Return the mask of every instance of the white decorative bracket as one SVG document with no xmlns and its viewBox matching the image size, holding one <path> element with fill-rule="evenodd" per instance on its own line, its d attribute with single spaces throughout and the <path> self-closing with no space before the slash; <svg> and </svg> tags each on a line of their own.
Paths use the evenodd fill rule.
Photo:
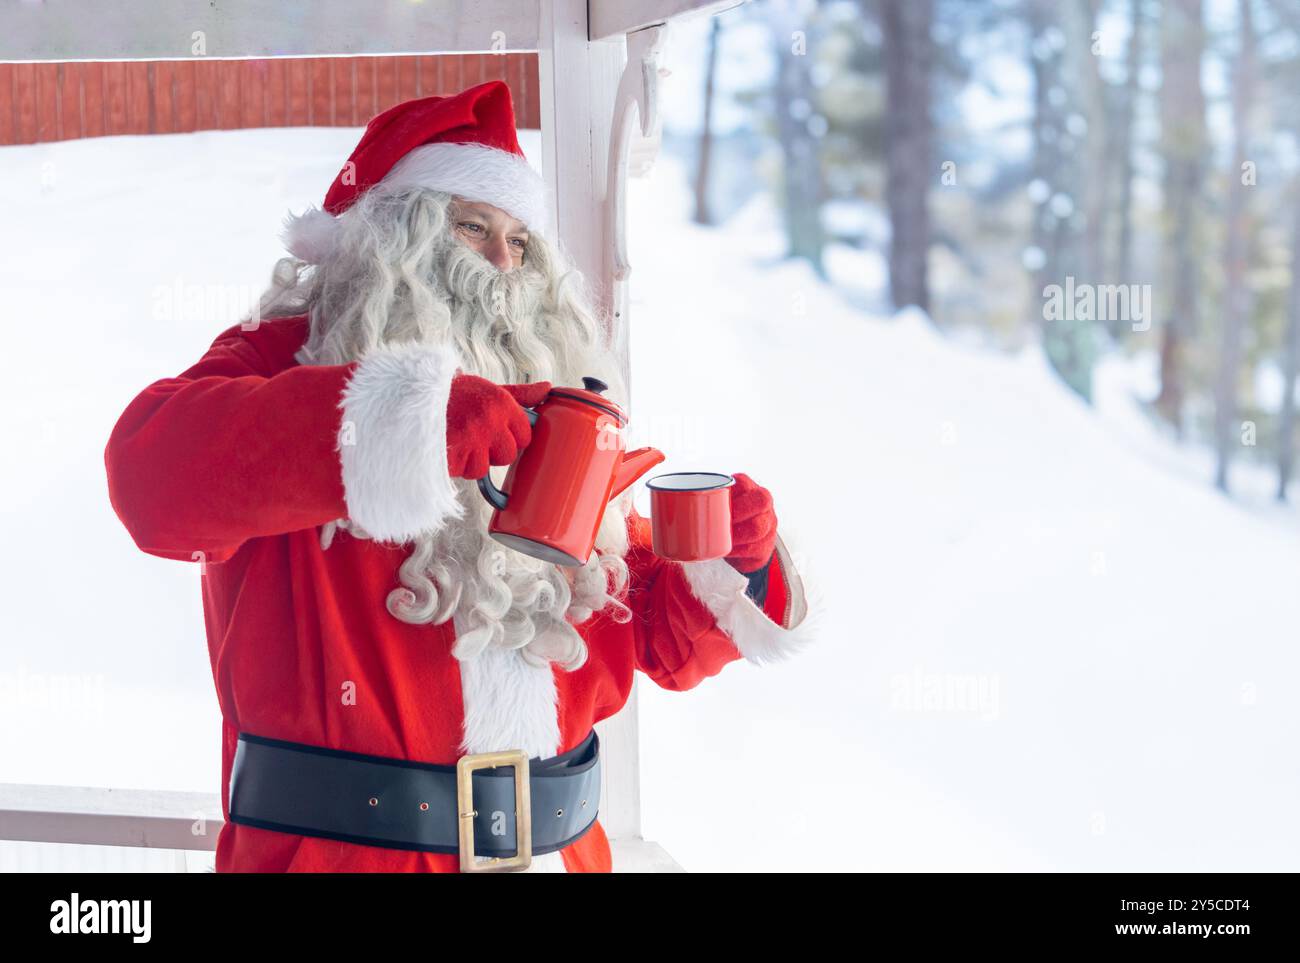
<svg viewBox="0 0 1300 963">
<path fill-rule="evenodd" d="M 668 75 L 659 62 L 667 38 L 668 24 L 658 24 L 627 34 L 627 61 L 619 82 L 614 105 L 607 171 L 606 235 L 612 247 L 611 279 L 620 286 L 626 281 L 630 272 L 627 250 L 626 182 L 629 172 L 629 159 L 635 134 L 633 124 L 639 118 L 641 138 L 657 140 L 660 124 L 658 93 L 659 77 Z M 655 150 L 638 158 L 643 170 L 654 159 Z M 626 313 L 622 309 L 622 299 L 616 295 L 615 302 L 620 321 L 625 321 Z"/>
</svg>

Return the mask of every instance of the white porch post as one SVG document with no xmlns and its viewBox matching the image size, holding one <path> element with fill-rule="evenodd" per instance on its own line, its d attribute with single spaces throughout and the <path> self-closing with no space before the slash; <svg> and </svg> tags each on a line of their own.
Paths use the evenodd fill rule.
<svg viewBox="0 0 1300 963">
<path fill-rule="evenodd" d="M 541 0 L 539 13 L 538 56 L 544 174 L 552 191 L 557 240 L 587 280 L 598 315 L 618 333 L 624 319 L 613 319 L 613 285 L 607 256 L 611 243 L 604 214 L 608 150 L 616 94 L 626 58 L 624 37 L 589 43 L 587 0 Z M 640 829 L 637 682 L 623 711 L 597 725 L 604 752 L 601 821 L 610 839 L 639 839 Z M 624 346 L 622 360 L 624 377 L 630 376 L 624 338 L 615 339 Z"/>
<path fill-rule="evenodd" d="M 556 240 L 586 278 L 595 307 L 620 355 L 623 374 L 630 391 L 628 285 L 631 267 L 627 254 L 626 177 L 647 166 L 657 147 L 659 121 L 657 88 L 661 70 L 659 61 L 669 24 L 673 18 L 714 14 L 743 0 L 623 0 L 589 10 L 588 0 L 540 0 L 537 40 L 544 172 L 551 187 Z M 601 821 L 612 843 L 615 870 L 681 871 L 662 848 L 641 838 L 638 697 L 639 678 L 635 678 L 628 702 L 618 714 L 597 725 L 604 749 Z"/>
</svg>

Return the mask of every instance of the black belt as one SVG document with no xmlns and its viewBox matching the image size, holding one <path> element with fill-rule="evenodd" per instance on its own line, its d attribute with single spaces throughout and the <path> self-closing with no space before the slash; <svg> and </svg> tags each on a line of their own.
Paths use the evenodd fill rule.
<svg viewBox="0 0 1300 963">
<path fill-rule="evenodd" d="M 239 733 L 231 776 L 228 805 L 230 822 L 270 830 L 389 848 L 461 855 L 461 871 L 526 868 L 532 855 L 558 851 L 582 837 L 596 821 L 600 788 L 599 740 L 594 728 L 578 747 L 547 759 L 527 758 L 521 750 L 467 755 L 455 765 L 441 765 L 365 754 Z M 473 833 L 471 853 L 461 846 Z M 480 864 L 473 856 L 491 858 Z M 521 836 L 529 845 L 518 847 Z"/>
</svg>

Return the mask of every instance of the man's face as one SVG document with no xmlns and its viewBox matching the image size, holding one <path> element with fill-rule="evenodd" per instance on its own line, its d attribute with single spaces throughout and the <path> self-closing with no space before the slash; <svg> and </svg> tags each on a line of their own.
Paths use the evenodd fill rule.
<svg viewBox="0 0 1300 963">
<path fill-rule="evenodd" d="M 476 251 L 501 271 L 508 272 L 522 264 L 529 235 L 525 225 L 498 208 L 486 203 L 469 201 L 454 195 L 449 211 L 453 221 L 454 234 L 462 242 Z"/>
</svg>

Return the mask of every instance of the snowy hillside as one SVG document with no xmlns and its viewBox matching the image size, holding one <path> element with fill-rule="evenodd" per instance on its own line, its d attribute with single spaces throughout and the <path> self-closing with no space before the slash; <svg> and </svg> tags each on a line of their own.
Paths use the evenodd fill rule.
<svg viewBox="0 0 1300 963">
<path fill-rule="evenodd" d="M 665 470 L 745 471 L 773 492 L 783 534 L 830 613 L 819 647 L 787 665 L 733 665 L 688 694 L 641 686 L 644 832 L 689 869 L 877 869 L 1286 870 L 1300 861 L 1300 776 L 1292 763 L 1300 713 L 1290 690 L 1296 676 L 1300 522 L 1253 494 L 1240 505 L 1213 493 L 1195 455 L 1177 452 L 1137 421 L 1127 395 L 1132 365 L 1102 370 L 1100 415 L 1059 385 L 1038 353 L 1000 357 L 942 340 L 921 316 L 868 317 L 798 264 L 780 264 L 770 209 L 750 204 L 721 231 L 691 227 L 685 174 L 666 158 L 631 188 L 633 442 L 666 450 Z M 101 452 L 115 418 L 142 386 L 187 367 L 238 314 L 200 305 L 179 325 L 157 310 L 171 285 L 245 285 L 250 300 L 267 282 L 283 213 L 317 202 L 360 131 L 299 129 L 96 139 L 0 150 L 0 285 L 7 360 L 0 396 L 10 417 L 4 487 L 6 560 L 0 564 L 0 780 L 216 791 L 219 785 L 219 720 L 203 636 L 197 568 L 140 554 L 108 506 Z M 880 277 L 876 259 L 841 251 L 831 261 L 848 287 Z M 1266 482 L 1242 473 L 1243 490 L 1262 493 Z M 522 140 L 534 162 L 542 156 L 535 134 Z"/>
</svg>

